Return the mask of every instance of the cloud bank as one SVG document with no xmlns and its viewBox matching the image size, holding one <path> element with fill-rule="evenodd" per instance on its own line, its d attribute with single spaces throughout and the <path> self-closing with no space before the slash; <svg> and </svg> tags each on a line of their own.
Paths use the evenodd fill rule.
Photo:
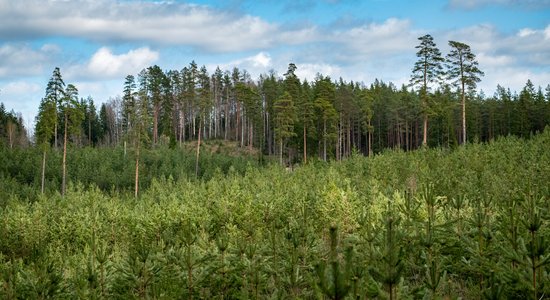
<svg viewBox="0 0 550 300">
<path fill-rule="evenodd" d="M 529 9 L 550 8 L 550 0 L 449 0 L 448 5 L 449 8 L 453 9 L 472 10 L 482 8 L 488 6 L 492 6 L 496 5 L 503 6 L 514 6 L 518 7 L 522 9 Z"/>
</svg>

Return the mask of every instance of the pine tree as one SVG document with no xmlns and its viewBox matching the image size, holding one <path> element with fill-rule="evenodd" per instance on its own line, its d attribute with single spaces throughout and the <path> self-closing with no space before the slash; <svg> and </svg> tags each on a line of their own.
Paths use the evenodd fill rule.
<svg viewBox="0 0 550 300">
<path fill-rule="evenodd" d="M 462 143 L 466 143 L 466 87 L 470 90 L 475 90 L 477 82 L 481 81 L 480 76 L 485 75 L 478 67 L 478 63 L 476 60 L 476 56 L 471 51 L 470 46 L 460 42 L 453 41 L 449 41 L 449 46 L 451 47 L 451 51 L 447 56 L 448 79 L 453 80 L 453 84 L 459 87 L 459 90 L 461 95 L 462 119 L 462 134 L 461 138 Z"/>
<path fill-rule="evenodd" d="M 198 178 L 199 172 L 199 157 L 200 153 L 201 137 L 205 134 L 201 131 L 205 125 L 205 120 L 209 109 L 211 105 L 210 92 L 210 83 L 208 74 L 205 66 L 200 68 L 200 72 L 198 75 L 198 82 L 199 86 L 198 93 L 198 116 L 199 120 L 198 129 L 198 137 L 196 151 L 195 174 Z"/>
<path fill-rule="evenodd" d="M 131 130 L 132 124 L 130 116 L 135 108 L 136 103 L 136 91 L 135 93 L 136 88 L 135 77 L 132 75 L 126 75 L 123 91 L 122 103 L 123 109 L 123 128 L 126 133 Z"/>
<path fill-rule="evenodd" d="M 413 68 L 413 73 L 410 80 L 411 84 L 420 86 L 420 97 L 422 101 L 423 119 L 423 140 L 422 145 L 427 146 L 428 126 L 428 121 L 429 109 L 428 105 L 429 91 L 429 84 L 440 81 L 443 74 L 442 64 L 444 60 L 431 35 L 427 34 L 417 39 L 421 41 L 419 46 L 414 47 L 420 50 L 415 54 L 419 59 L 415 64 Z"/>
<path fill-rule="evenodd" d="M 337 300 L 344 299 L 349 293 L 352 287 L 353 265 L 353 247 L 347 247 L 343 255 L 344 257 L 343 263 L 339 257 L 341 253 L 337 227 L 330 227 L 330 248 L 327 262 L 324 261 L 316 266 L 316 271 L 319 281 L 317 283 L 323 294 L 332 300 Z M 329 266 L 327 271 L 327 265 Z"/>
<path fill-rule="evenodd" d="M 58 120 L 57 116 L 58 112 L 57 108 L 61 103 L 65 95 L 65 85 L 60 72 L 60 68 L 56 67 L 53 72 L 51 77 L 47 85 L 45 98 L 50 102 L 54 103 L 55 107 L 55 111 L 56 117 L 54 127 L 54 147 L 57 148 L 58 146 L 57 137 L 58 139 Z"/>
<path fill-rule="evenodd" d="M 58 118 L 57 114 L 58 110 L 58 105 L 65 93 L 64 88 L 65 85 L 61 77 L 59 68 L 55 68 L 52 76 L 47 85 L 45 97 L 41 101 L 38 114 L 36 118 L 35 135 L 37 145 L 40 145 L 43 151 L 41 179 L 41 192 L 44 193 L 45 183 L 46 155 L 53 137 L 54 147 L 57 147 L 57 136 Z"/>
<path fill-rule="evenodd" d="M 369 270 L 374 279 L 383 284 L 389 296 L 390 300 L 396 299 L 396 289 L 400 280 L 403 275 L 404 267 L 403 259 L 404 255 L 404 249 L 402 243 L 403 234 L 399 227 L 400 219 L 395 211 L 393 211 L 391 207 L 388 207 L 385 218 L 385 227 L 382 247 L 379 249 L 378 254 L 379 258 L 374 266 L 372 266 Z"/>
</svg>

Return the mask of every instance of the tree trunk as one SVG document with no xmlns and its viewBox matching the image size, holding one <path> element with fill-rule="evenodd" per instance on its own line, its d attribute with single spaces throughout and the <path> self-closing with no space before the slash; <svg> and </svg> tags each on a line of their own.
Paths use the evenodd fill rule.
<svg viewBox="0 0 550 300">
<path fill-rule="evenodd" d="M 197 140 L 196 156 L 195 173 L 196 177 L 198 177 L 199 169 L 199 157 L 200 153 L 201 135 L 201 127 L 199 123 L 198 142 Z"/>
<path fill-rule="evenodd" d="M 465 144 L 466 142 L 466 111 L 465 106 L 466 108 L 465 97 L 465 90 L 464 92 L 465 85 L 463 80 L 462 82 L 462 144 Z"/>
<path fill-rule="evenodd" d="M 428 123 L 428 118 L 426 113 L 424 114 L 423 127 L 423 140 L 422 144 L 423 146 L 427 146 L 427 137 L 428 131 L 427 133 Z"/>
<path fill-rule="evenodd" d="M 57 111 L 56 114 L 56 120 L 54 126 L 54 148 L 57 150 L 58 145 L 56 144 L 58 144 L 57 139 L 57 129 L 58 125 L 57 118 L 58 120 L 57 115 Z"/>
<path fill-rule="evenodd" d="M 88 117 L 89 121 L 88 119 L 88 145 L 91 146 L 92 146 L 91 130 L 91 121 L 90 117 Z"/>
<path fill-rule="evenodd" d="M 279 142 L 280 146 L 279 148 L 280 152 L 279 150 L 280 162 L 281 166 L 283 166 L 283 142 L 281 138 Z"/>
<path fill-rule="evenodd" d="M 136 199 L 138 197 L 139 185 L 139 168 L 140 148 L 140 133 L 138 133 L 138 139 L 136 147 L 136 154 L 135 173 L 135 189 L 134 194 Z"/>
<path fill-rule="evenodd" d="M 179 133 L 180 149 L 182 145 L 183 144 L 184 130 L 183 120 L 184 118 L 183 110 L 180 109 L 179 120 Z"/>
<path fill-rule="evenodd" d="M 253 143 L 253 126 L 251 123 L 249 126 L 249 151 L 252 151 Z"/>
<path fill-rule="evenodd" d="M 61 195 L 64 196 L 66 187 L 66 161 L 67 141 L 67 127 L 68 119 L 66 111 L 64 120 L 65 118 L 64 130 L 65 128 L 64 135 L 64 144 L 63 151 L 62 170 L 62 180 Z"/>
<path fill-rule="evenodd" d="M 156 103 L 154 108 L 153 125 L 153 144 L 156 145 L 158 141 L 158 125 L 159 109 L 159 105 L 157 104 Z"/>
<path fill-rule="evenodd" d="M 226 94 L 226 100 L 224 112 L 224 140 L 226 140 L 228 139 L 229 121 L 229 95 L 227 91 Z"/>
<path fill-rule="evenodd" d="M 8 121 L 7 125 L 7 129 L 8 137 L 9 141 L 10 149 L 13 149 L 13 146 L 15 138 L 15 132 L 16 128 L 15 124 L 10 121 Z"/>
<path fill-rule="evenodd" d="M 240 107 L 239 102 L 236 102 L 236 120 L 235 137 L 235 141 L 239 142 L 240 138 L 239 133 L 240 135 L 240 130 L 241 125 L 240 122 Z"/>
</svg>

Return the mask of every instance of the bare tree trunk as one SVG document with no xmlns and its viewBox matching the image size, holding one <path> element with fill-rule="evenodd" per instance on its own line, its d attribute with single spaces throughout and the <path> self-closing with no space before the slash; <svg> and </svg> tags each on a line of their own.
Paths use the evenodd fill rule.
<svg viewBox="0 0 550 300">
<path fill-rule="evenodd" d="M 283 142 L 281 138 L 279 142 L 280 146 L 280 152 L 279 150 L 280 162 L 281 166 L 283 166 Z"/>
<path fill-rule="evenodd" d="M 348 117 L 348 121 L 347 136 L 347 155 L 346 155 L 348 158 L 351 154 L 351 140 L 352 136 L 351 131 L 351 118 Z"/>
<path fill-rule="evenodd" d="M 91 121 L 89 116 L 88 119 L 88 145 L 91 146 L 92 146 L 91 131 Z"/>
<path fill-rule="evenodd" d="M 61 195 L 64 196 L 66 188 L 66 161 L 67 141 L 67 125 L 68 119 L 66 111 L 65 114 L 65 121 L 64 130 L 65 128 L 64 135 L 64 141 L 63 152 L 62 171 L 62 180 Z"/>
<path fill-rule="evenodd" d="M 225 126 L 224 133 L 224 140 L 227 140 L 228 138 L 229 124 L 229 94 L 230 93 L 226 92 L 226 100 L 224 112 L 224 128 Z"/>
<path fill-rule="evenodd" d="M 372 156 L 372 134 L 370 130 L 369 129 L 368 136 L 368 155 L 369 157 Z"/>
<path fill-rule="evenodd" d="M 16 128 L 15 124 L 10 121 L 8 121 L 7 126 L 7 130 L 9 141 L 10 149 L 13 149 L 14 139 L 15 141 L 15 132 Z"/>
<path fill-rule="evenodd" d="M 236 120 L 235 137 L 235 141 L 237 141 L 238 143 L 240 136 L 239 138 L 240 130 L 240 107 L 239 102 L 236 102 Z"/>
<path fill-rule="evenodd" d="M 464 88 L 465 88 L 464 84 L 464 80 L 462 83 L 462 144 L 465 144 L 466 142 L 466 105 L 465 100 L 466 100 Z"/>
<path fill-rule="evenodd" d="M 273 154 L 273 140 L 271 136 L 271 130 L 270 125 L 269 114 L 267 111 L 266 116 L 266 126 L 265 124 L 266 131 L 267 145 L 268 149 L 268 153 L 269 155 Z"/>
<path fill-rule="evenodd" d="M 186 120 L 185 116 L 185 112 L 182 112 L 183 116 L 182 114 L 182 141 L 185 142 L 186 138 L 186 127 L 185 120 Z"/>
<path fill-rule="evenodd" d="M 154 108 L 153 127 L 153 144 L 156 145 L 158 141 L 158 126 L 159 108 L 157 103 Z"/>
<path fill-rule="evenodd" d="M 337 127 L 337 132 L 336 145 L 335 149 L 336 159 L 337 161 L 340 160 L 340 146 L 341 132 L 340 125 L 341 127 L 341 123 L 340 121 Z"/>
<path fill-rule="evenodd" d="M 244 112 L 242 112 L 241 117 L 241 141 L 240 143 L 241 147 L 244 147 L 244 137 L 246 130 L 246 119 L 244 117 Z"/>
<path fill-rule="evenodd" d="M 184 116 L 183 111 L 184 110 L 180 109 L 179 120 L 179 133 L 180 149 L 181 147 L 183 142 L 184 134 L 184 122 L 183 124 Z"/>
<path fill-rule="evenodd" d="M 201 127 L 199 123 L 198 142 L 197 140 L 196 156 L 195 173 L 196 177 L 198 177 L 199 169 L 199 157 L 200 153 L 201 135 Z"/>
<path fill-rule="evenodd" d="M 252 151 L 253 143 L 253 126 L 251 123 L 249 126 L 249 150 Z"/>
<path fill-rule="evenodd" d="M 57 132 L 58 130 L 57 129 L 58 125 L 57 118 L 58 120 L 57 115 L 57 111 L 56 114 L 56 119 L 54 127 L 54 147 L 57 151 L 58 144 L 57 139 Z"/>
<path fill-rule="evenodd" d="M 426 113 L 424 114 L 423 127 L 423 140 L 422 144 L 423 146 L 427 146 L 427 137 L 428 131 L 427 133 L 428 125 L 428 117 Z"/>
<path fill-rule="evenodd" d="M 136 150 L 136 154 L 135 173 L 135 189 L 134 194 L 136 199 L 138 197 L 139 185 L 139 169 L 140 149 L 140 135 L 138 132 L 138 140 Z"/>
</svg>

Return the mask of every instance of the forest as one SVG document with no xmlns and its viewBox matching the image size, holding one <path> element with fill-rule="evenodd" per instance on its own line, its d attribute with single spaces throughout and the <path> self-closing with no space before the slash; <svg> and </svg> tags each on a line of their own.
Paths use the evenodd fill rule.
<svg viewBox="0 0 550 300">
<path fill-rule="evenodd" d="M 550 289 L 550 83 L 544 90 L 528 80 L 519 94 L 499 85 L 492 97 L 475 90 L 483 74 L 468 45 L 450 40 L 451 51 L 444 58 L 429 35 L 419 37 L 417 60 L 412 69 L 410 84 L 399 87 L 379 80 L 369 84 L 319 75 L 311 81 L 296 76 L 297 65 L 291 62 L 282 77 L 271 71 L 254 80 L 246 70 L 215 71 L 212 75 L 193 61 L 181 70 L 162 70 L 157 64 L 125 78 L 122 94 L 96 107 L 93 97 L 80 98 L 77 86 L 64 82 L 60 68 L 54 68 L 40 105 L 31 137 L 20 115 L 0 106 L 0 298 L 7 299 L 476 299 L 549 299 Z"/>
</svg>

